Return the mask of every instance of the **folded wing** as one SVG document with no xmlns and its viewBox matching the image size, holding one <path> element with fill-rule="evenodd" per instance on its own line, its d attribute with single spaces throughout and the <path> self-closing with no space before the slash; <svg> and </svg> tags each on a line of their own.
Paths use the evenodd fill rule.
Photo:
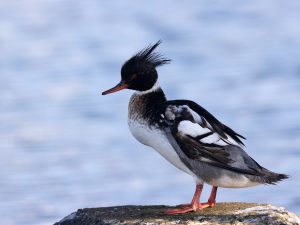
<svg viewBox="0 0 300 225">
<path fill-rule="evenodd" d="M 229 170 L 256 176 L 261 167 L 239 146 L 243 146 L 241 139 L 243 136 L 237 133 L 219 121 L 203 108 L 192 101 L 182 100 L 177 100 L 175 101 L 168 101 L 165 107 L 163 116 L 165 125 L 165 130 L 170 141 L 180 156 L 183 152 L 189 159 L 196 160 Z"/>
</svg>

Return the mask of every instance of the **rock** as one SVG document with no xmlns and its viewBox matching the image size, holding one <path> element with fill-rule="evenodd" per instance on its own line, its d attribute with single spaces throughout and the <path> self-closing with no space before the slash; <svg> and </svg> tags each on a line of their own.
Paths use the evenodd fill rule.
<svg viewBox="0 0 300 225">
<path fill-rule="evenodd" d="M 201 211 L 179 215 L 164 215 L 165 210 L 174 207 L 166 206 L 118 206 L 112 207 L 92 208 L 80 209 L 66 217 L 59 222 L 55 223 L 55 225 L 110 225 L 110 224 L 127 225 L 139 224 L 146 225 L 170 225 L 174 224 L 201 225 L 216 225 L 221 224 L 232 225 L 246 225 L 261 224 L 265 225 L 269 224 L 276 225 L 296 225 L 300 224 L 300 218 L 296 215 L 287 211 L 283 208 L 265 204 L 261 205 L 253 203 L 218 203 L 215 207 L 205 209 Z"/>
</svg>

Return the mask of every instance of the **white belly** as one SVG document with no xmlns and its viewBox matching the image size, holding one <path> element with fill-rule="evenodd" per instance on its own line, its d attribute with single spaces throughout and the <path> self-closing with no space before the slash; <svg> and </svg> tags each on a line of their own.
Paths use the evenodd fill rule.
<svg viewBox="0 0 300 225">
<path fill-rule="evenodd" d="M 226 188 L 243 188 L 255 186 L 260 184 L 259 183 L 250 181 L 246 176 L 240 175 L 242 176 L 237 177 L 234 179 L 233 179 L 230 177 L 227 176 L 223 176 L 220 178 L 212 181 L 208 184 L 215 186 Z"/>
<path fill-rule="evenodd" d="M 145 145 L 152 147 L 168 161 L 179 169 L 191 175 L 195 178 L 197 177 L 181 162 L 181 161 L 179 157 L 163 132 L 156 129 L 151 129 L 144 124 L 142 123 L 136 122 L 138 121 L 129 120 L 128 122 L 130 130 L 133 136 L 140 142 Z"/>
</svg>

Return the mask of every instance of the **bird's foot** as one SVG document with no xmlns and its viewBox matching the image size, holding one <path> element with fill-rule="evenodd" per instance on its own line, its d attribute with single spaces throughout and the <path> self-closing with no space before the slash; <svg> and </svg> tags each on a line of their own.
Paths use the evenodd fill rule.
<svg viewBox="0 0 300 225">
<path fill-rule="evenodd" d="M 182 204 L 178 206 L 180 208 L 174 209 L 170 209 L 165 211 L 166 216 L 167 215 L 182 214 L 190 212 L 193 212 L 204 209 L 204 208 L 211 207 L 208 203 L 199 203 L 198 205 L 194 206 L 191 204 Z"/>
<path fill-rule="evenodd" d="M 189 212 L 194 212 L 198 209 L 195 209 L 191 206 L 184 206 L 186 207 L 182 207 L 178 209 L 170 209 L 165 211 L 164 214 L 168 215 L 183 214 Z"/>
<path fill-rule="evenodd" d="M 213 207 L 216 205 L 216 201 L 209 201 L 205 203 L 199 203 L 199 208 L 204 209 L 202 208 Z M 189 203 L 185 204 L 181 204 L 176 207 L 178 207 L 182 209 L 189 208 L 191 207 L 191 204 L 187 204 Z"/>
<path fill-rule="evenodd" d="M 216 201 L 209 201 L 205 203 L 198 203 L 203 206 L 201 207 L 203 208 L 214 207 L 216 205 Z"/>
<path fill-rule="evenodd" d="M 191 204 L 189 203 L 185 204 L 181 204 L 176 206 L 183 209 L 186 208 L 191 207 Z"/>
</svg>

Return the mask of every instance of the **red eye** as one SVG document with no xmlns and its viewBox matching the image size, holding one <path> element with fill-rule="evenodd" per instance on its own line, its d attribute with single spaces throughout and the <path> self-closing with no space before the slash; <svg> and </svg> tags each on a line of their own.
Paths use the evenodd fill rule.
<svg viewBox="0 0 300 225">
<path fill-rule="evenodd" d="M 129 81 L 133 81 L 137 76 L 137 74 L 133 74 L 130 78 Z"/>
</svg>

